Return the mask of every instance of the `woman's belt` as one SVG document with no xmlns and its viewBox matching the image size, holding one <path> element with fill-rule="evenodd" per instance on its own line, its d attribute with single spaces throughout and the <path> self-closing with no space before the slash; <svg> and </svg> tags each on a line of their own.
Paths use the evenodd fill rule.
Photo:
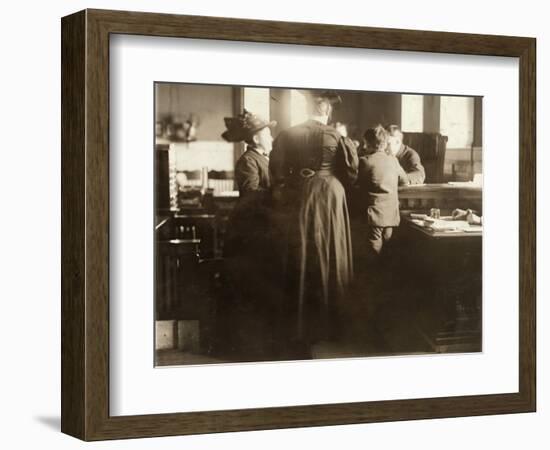
<svg viewBox="0 0 550 450">
<path fill-rule="evenodd" d="M 316 173 L 317 172 L 309 168 L 302 168 L 299 173 L 300 177 L 305 178 L 309 178 L 313 177 Z"/>
<path fill-rule="evenodd" d="M 323 175 L 327 176 L 329 175 L 333 175 L 333 174 L 332 170 L 327 168 L 323 168 L 316 170 L 315 170 L 308 168 L 302 168 L 299 172 L 299 176 L 303 179 L 307 179 L 312 177 L 316 175 Z"/>
</svg>

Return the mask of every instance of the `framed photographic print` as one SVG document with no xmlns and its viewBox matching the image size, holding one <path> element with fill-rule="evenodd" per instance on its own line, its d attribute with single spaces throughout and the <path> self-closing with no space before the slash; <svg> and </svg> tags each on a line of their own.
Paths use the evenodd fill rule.
<svg viewBox="0 0 550 450">
<path fill-rule="evenodd" d="M 524 412 L 535 411 L 535 241 L 535 39 L 528 38 L 95 10 L 87 10 L 62 18 L 62 431 L 85 440 L 94 440 Z"/>
</svg>

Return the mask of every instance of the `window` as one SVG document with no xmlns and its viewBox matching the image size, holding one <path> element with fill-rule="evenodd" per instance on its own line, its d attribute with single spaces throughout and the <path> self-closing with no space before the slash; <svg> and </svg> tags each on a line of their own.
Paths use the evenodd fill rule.
<svg viewBox="0 0 550 450">
<path fill-rule="evenodd" d="M 474 130 L 474 97 L 458 97 L 442 96 L 441 101 L 440 126 L 441 134 L 448 136 L 447 148 L 455 149 L 456 148 L 470 148 L 473 142 Z"/>
<path fill-rule="evenodd" d="M 270 96 L 268 88 L 250 88 L 246 87 L 248 88 L 244 88 L 244 108 L 265 120 L 270 120 Z"/>
<path fill-rule="evenodd" d="M 402 123 L 401 126 L 402 130 L 406 132 L 423 132 L 423 121 L 424 95 L 401 95 L 401 107 L 402 105 L 401 118 Z"/>
</svg>

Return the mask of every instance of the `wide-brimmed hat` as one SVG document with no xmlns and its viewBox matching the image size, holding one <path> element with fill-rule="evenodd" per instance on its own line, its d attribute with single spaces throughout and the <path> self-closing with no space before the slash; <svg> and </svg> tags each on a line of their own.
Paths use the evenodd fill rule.
<svg viewBox="0 0 550 450">
<path fill-rule="evenodd" d="M 272 128 L 277 125 L 277 121 L 267 121 L 260 117 L 244 109 L 242 114 L 236 117 L 228 117 L 224 118 L 225 125 L 227 129 L 222 135 L 225 140 L 231 142 L 237 142 L 250 140 L 255 133 L 260 130 L 267 127 Z"/>
</svg>

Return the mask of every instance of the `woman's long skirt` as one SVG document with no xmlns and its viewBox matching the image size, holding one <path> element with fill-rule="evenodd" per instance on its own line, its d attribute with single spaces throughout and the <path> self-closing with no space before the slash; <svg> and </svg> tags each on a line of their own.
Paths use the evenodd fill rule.
<svg viewBox="0 0 550 450">
<path fill-rule="evenodd" d="M 292 316 L 296 319 L 294 332 L 299 340 L 310 342 L 336 338 L 341 330 L 341 313 L 346 291 L 353 278 L 352 248 L 349 216 L 344 187 L 334 175 L 317 172 L 314 176 L 304 179 L 295 195 L 293 212 L 287 216 L 287 249 L 285 273 L 292 303 L 296 302 L 296 308 Z"/>
</svg>

